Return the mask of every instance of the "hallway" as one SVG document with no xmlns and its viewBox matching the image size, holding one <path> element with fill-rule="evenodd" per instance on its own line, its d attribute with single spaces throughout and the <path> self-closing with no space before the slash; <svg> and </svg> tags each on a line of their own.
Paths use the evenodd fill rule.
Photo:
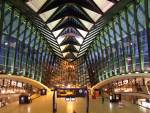
<svg viewBox="0 0 150 113">
<path fill-rule="evenodd" d="M 52 93 L 50 93 L 46 96 L 42 96 L 34 100 L 33 100 L 31 104 L 22 105 L 18 105 L 18 103 L 14 103 L 0 109 L 0 113 L 52 113 Z M 140 107 L 136 105 L 130 104 L 126 104 L 123 108 L 119 108 L 118 104 L 112 104 L 107 101 L 103 102 L 105 103 L 103 105 L 99 99 L 93 100 L 90 99 L 90 108 L 89 113 L 150 113 L 150 110 L 146 109 L 142 107 Z M 86 108 L 85 110 L 86 104 L 86 103 L 85 99 L 81 98 L 79 99 L 77 99 L 73 102 L 66 102 L 65 99 L 57 99 L 57 113 L 72 113 L 74 109 L 77 113 L 86 113 Z"/>
</svg>

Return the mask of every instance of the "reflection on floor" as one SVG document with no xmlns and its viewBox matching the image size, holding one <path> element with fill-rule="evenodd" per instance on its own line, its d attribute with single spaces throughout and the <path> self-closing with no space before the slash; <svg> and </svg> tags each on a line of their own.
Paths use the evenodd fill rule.
<svg viewBox="0 0 150 113">
<path fill-rule="evenodd" d="M 18 103 L 14 103 L 0 109 L 0 113 L 52 113 L 52 93 L 51 93 L 46 96 L 43 96 L 34 100 L 33 101 L 31 104 L 22 105 L 18 105 Z M 136 105 L 130 104 L 126 104 L 123 108 L 119 108 L 118 105 L 119 104 L 111 104 L 107 101 L 103 102 L 105 103 L 103 105 L 99 99 L 96 100 L 90 100 L 90 112 L 88 113 L 150 113 L 150 110 L 146 109 L 142 107 L 140 107 Z M 77 113 L 86 113 L 86 108 L 85 110 L 86 104 L 85 106 L 86 102 L 85 99 L 81 98 L 79 99 L 78 99 L 73 102 L 67 102 L 63 99 L 57 99 L 57 113 L 72 113 L 74 109 Z"/>
</svg>

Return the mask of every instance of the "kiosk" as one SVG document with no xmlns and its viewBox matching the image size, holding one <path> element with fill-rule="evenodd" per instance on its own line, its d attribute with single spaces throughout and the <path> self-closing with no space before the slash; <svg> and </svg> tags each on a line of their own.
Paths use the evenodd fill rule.
<svg viewBox="0 0 150 113">
<path fill-rule="evenodd" d="M 21 94 L 19 97 L 19 104 L 27 104 L 31 103 L 31 99 L 29 95 L 25 94 Z"/>
</svg>

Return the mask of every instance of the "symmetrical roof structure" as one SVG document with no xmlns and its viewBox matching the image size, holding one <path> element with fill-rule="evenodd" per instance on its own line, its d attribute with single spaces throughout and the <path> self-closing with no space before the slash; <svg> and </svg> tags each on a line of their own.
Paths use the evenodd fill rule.
<svg viewBox="0 0 150 113">
<path fill-rule="evenodd" d="M 69 61 L 71 61 L 83 55 L 92 41 L 92 38 L 88 38 L 91 32 L 98 21 L 107 11 L 120 1 L 121 0 L 29 0 L 25 2 L 33 11 L 37 13 L 39 17 L 43 20 L 48 27 L 53 36 L 53 38 L 49 40 L 50 44 L 52 45 L 53 49 L 59 56 L 68 60 Z"/>
</svg>

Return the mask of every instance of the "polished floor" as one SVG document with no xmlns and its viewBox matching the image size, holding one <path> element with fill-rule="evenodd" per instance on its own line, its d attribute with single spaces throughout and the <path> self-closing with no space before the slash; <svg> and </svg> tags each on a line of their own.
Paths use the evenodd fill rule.
<svg viewBox="0 0 150 113">
<path fill-rule="evenodd" d="M 33 100 L 31 104 L 21 105 L 17 104 L 19 103 L 14 103 L 2 108 L 0 108 L 0 113 L 52 113 L 52 93 L 51 93 L 46 96 L 43 96 L 38 98 L 34 100 Z M 146 109 L 147 108 L 139 107 L 139 106 L 127 103 L 121 108 L 120 108 L 118 104 L 112 104 L 107 101 L 103 102 L 105 103 L 103 105 L 102 103 L 99 99 L 93 100 L 90 99 L 90 108 L 89 113 L 150 113 L 150 110 Z M 57 99 L 57 113 L 73 113 L 73 109 L 74 111 L 75 109 L 76 113 L 86 113 L 86 103 L 85 99 L 79 98 L 81 99 L 78 99 L 73 102 L 67 102 L 63 99 Z"/>
</svg>

